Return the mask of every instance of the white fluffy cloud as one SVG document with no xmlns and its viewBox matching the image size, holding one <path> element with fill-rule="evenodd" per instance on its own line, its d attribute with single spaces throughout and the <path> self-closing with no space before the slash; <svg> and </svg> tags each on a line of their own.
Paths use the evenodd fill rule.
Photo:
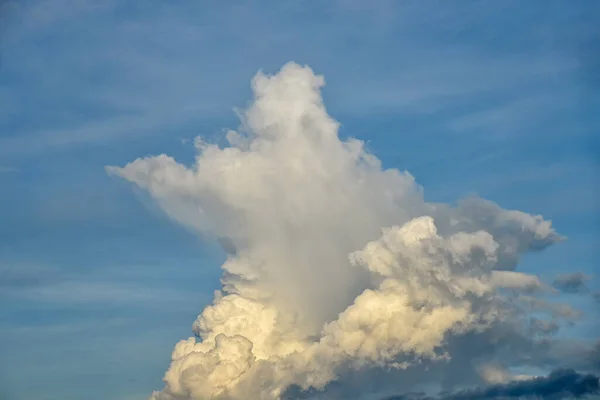
<svg viewBox="0 0 600 400">
<path fill-rule="evenodd" d="M 547 313 L 546 319 L 536 319 L 536 327 L 552 324 L 564 316 L 533 295 L 545 287 L 536 277 L 515 271 L 521 253 L 542 249 L 562 239 L 543 217 L 505 209 L 483 199 L 469 198 L 454 206 L 424 202 L 422 191 L 409 173 L 383 167 L 356 139 L 340 140 L 337 123 L 327 114 L 319 91 L 325 80 L 307 68 L 290 62 L 272 77 L 259 73 L 252 81 L 254 101 L 242 115 L 241 129 L 227 133 L 229 147 L 221 148 L 198 139 L 196 163 L 188 167 L 165 155 L 138 159 L 124 167 L 107 167 L 108 171 L 143 187 L 174 220 L 224 243 L 229 257 L 223 266 L 223 288 L 192 325 L 196 336 L 177 343 L 162 391 L 154 393 L 153 399 L 278 399 L 292 386 L 304 389 L 323 389 L 353 371 L 394 368 L 401 376 L 426 365 L 433 370 L 452 366 L 455 359 L 465 360 L 463 377 L 470 373 L 484 380 L 498 379 L 489 365 L 522 361 L 522 350 L 536 345 L 551 330 L 533 329 L 528 312 Z M 468 349 L 458 345 L 466 335 L 475 335 L 480 345 Z M 410 380 L 413 385 L 435 381 L 435 372 Z M 519 344 L 499 346 L 507 338 L 519 338 Z M 502 378 L 511 374 L 502 369 Z M 499 352 L 488 349 L 497 345 Z"/>
</svg>

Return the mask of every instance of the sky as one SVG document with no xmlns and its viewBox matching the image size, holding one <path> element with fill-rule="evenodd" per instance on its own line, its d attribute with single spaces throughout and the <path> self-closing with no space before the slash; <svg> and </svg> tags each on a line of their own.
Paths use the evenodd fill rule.
<svg viewBox="0 0 600 400">
<path fill-rule="evenodd" d="M 312 80 L 302 65 L 323 76 L 322 99 L 329 115 L 340 123 L 339 138 L 361 138 L 367 151 L 380 159 L 383 168 L 411 172 L 427 202 L 455 204 L 462 198 L 478 195 L 506 209 L 543 216 L 565 240 L 521 256 L 518 270 L 539 277 L 540 281 L 559 292 L 558 299 L 583 313 L 555 335 L 574 345 L 598 340 L 600 205 L 599 153 L 600 65 L 600 3 L 589 1 L 396 1 L 260 2 L 36 0 L 0 2 L 0 344 L 0 399 L 43 399 L 138 400 L 162 388 L 175 343 L 192 335 L 192 324 L 221 286 L 221 265 L 229 257 L 205 226 L 199 226 L 178 208 L 180 197 L 161 194 L 176 183 L 152 186 L 152 179 L 134 175 L 146 164 L 128 164 L 140 157 L 165 154 L 190 167 L 199 159 L 212 162 L 195 137 L 221 148 L 229 146 L 225 133 L 240 126 L 240 116 L 260 94 L 284 103 L 288 97 L 251 84 L 254 76 L 285 76 L 284 65 L 292 66 L 288 76 Z M 257 107 L 259 118 L 284 118 Z M 264 127 L 250 118 L 250 126 L 259 138 Z M 357 252 L 368 242 L 357 235 Z M 372 219 L 388 223 L 383 211 Z M 365 236 L 370 241 L 378 241 L 380 234 Z M 218 228 L 230 235 L 230 226 Z"/>
</svg>

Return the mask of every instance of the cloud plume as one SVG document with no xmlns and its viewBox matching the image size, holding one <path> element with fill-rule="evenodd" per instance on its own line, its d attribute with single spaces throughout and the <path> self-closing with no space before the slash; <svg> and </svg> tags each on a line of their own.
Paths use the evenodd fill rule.
<svg viewBox="0 0 600 400">
<path fill-rule="evenodd" d="M 176 221 L 204 235 L 212 235 L 226 251 L 221 290 L 216 293 L 213 304 L 204 309 L 193 324 L 194 336 L 175 345 L 163 390 L 152 395 L 155 400 L 190 399 L 280 399 L 293 390 L 308 393 L 325 391 L 357 374 L 383 370 L 401 377 L 393 381 L 410 391 L 419 385 L 435 385 L 441 375 L 449 377 L 446 384 L 511 380 L 514 376 L 508 367 L 490 375 L 491 366 L 525 365 L 534 361 L 526 352 L 542 353 L 545 340 L 570 316 L 557 305 L 535 297 L 545 287 L 537 277 L 516 270 L 522 253 L 542 250 L 562 239 L 543 217 L 503 208 L 485 199 L 470 198 L 453 205 L 428 203 L 410 173 L 387 168 L 356 139 L 341 140 L 338 134 L 339 124 L 327 114 L 320 92 L 325 80 L 310 69 L 290 62 L 272 77 L 259 72 L 251 82 L 255 100 L 241 115 L 241 128 L 227 133 L 228 146 L 221 148 L 197 138 L 195 163 L 187 166 L 164 154 L 135 160 L 124 167 L 107 167 L 107 171 L 146 189 L 166 213 Z"/>
</svg>

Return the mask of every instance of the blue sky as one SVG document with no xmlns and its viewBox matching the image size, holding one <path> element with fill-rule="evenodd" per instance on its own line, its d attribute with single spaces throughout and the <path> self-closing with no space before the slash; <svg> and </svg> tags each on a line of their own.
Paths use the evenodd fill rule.
<svg viewBox="0 0 600 400">
<path fill-rule="evenodd" d="M 524 260 L 524 270 L 534 272 L 550 282 L 558 272 L 571 271 L 598 274 L 600 224 L 599 179 L 600 33 L 595 25 L 600 17 L 600 3 L 589 1 L 409 1 L 403 2 L 311 1 L 234 3 L 194 1 L 4 1 L 0 7 L 0 285 L 0 397 L 10 399 L 141 399 L 159 387 L 174 342 L 189 335 L 191 323 L 219 286 L 219 266 L 225 256 L 215 246 L 170 221 L 143 193 L 105 173 L 104 165 L 122 165 L 140 156 L 164 152 L 186 162 L 195 154 L 191 141 L 196 135 L 223 144 L 223 131 L 239 124 L 233 107 L 244 107 L 251 98 L 249 81 L 259 69 L 273 73 L 289 60 L 309 65 L 327 81 L 323 94 L 329 112 L 342 123 L 341 135 L 363 138 L 385 166 L 409 170 L 423 186 L 427 200 L 450 202 L 475 192 L 508 208 L 544 215 L 569 240 Z M 584 310 L 588 317 L 570 334 L 590 338 L 599 327 L 592 298 L 573 295 L 566 298 Z M 590 280 L 591 291 L 600 289 L 598 278 Z"/>
</svg>

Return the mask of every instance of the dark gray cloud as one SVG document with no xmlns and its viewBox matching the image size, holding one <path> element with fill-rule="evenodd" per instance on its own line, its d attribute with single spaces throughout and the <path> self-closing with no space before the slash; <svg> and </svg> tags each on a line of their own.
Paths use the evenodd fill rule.
<svg viewBox="0 0 600 400">
<path fill-rule="evenodd" d="M 546 320 L 535 318 L 531 318 L 530 322 L 532 331 L 544 334 L 555 334 L 559 331 L 560 327 L 559 323 L 555 321 L 551 320 Z"/>
<path fill-rule="evenodd" d="M 546 377 L 539 377 L 527 380 L 518 381 L 452 393 L 444 393 L 437 397 L 429 397 L 423 394 L 411 394 L 389 397 L 385 400 L 506 400 L 516 399 L 527 400 L 535 400 L 539 399 L 550 400 L 558 400 L 578 398 L 583 398 L 590 395 L 600 394 L 599 383 L 599 377 L 592 374 L 582 374 L 570 369 L 560 369 L 552 372 Z"/>
<path fill-rule="evenodd" d="M 587 367 L 592 370 L 600 372 L 600 340 L 598 340 L 592 349 L 587 353 L 585 362 L 587 363 Z"/>
<path fill-rule="evenodd" d="M 576 273 L 564 274 L 557 276 L 553 283 L 554 287 L 566 293 L 585 293 L 589 291 L 585 283 L 590 279 L 589 276 L 581 272 L 574 272 Z"/>
</svg>

